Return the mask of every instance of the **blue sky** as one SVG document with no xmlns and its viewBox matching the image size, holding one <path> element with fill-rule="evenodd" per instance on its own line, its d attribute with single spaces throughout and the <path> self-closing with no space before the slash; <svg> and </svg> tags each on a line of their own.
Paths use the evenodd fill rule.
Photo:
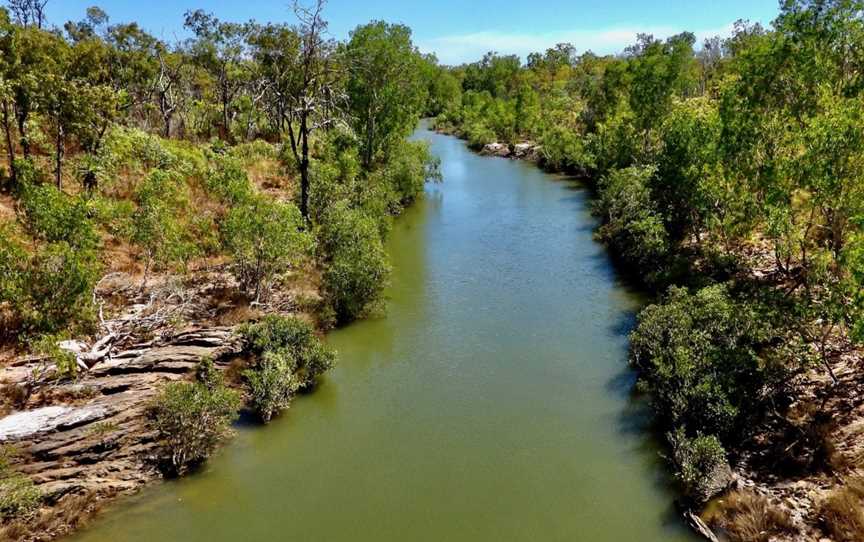
<svg viewBox="0 0 864 542">
<path fill-rule="evenodd" d="M 615 53 L 633 42 L 637 32 L 647 32 L 659 36 L 667 36 L 685 30 L 693 31 L 699 38 L 727 34 L 733 22 L 740 19 L 767 24 L 777 15 L 779 0 L 608 0 L 604 1 L 564 0 L 330 0 L 325 13 L 333 36 L 342 40 L 356 26 L 374 19 L 405 23 L 413 29 L 415 42 L 423 51 L 436 53 L 441 61 L 452 64 L 475 60 L 488 50 L 523 55 L 565 41 L 574 43 L 579 51 L 592 50 L 598 53 Z M 56 24 L 81 18 L 87 6 L 98 5 L 108 13 L 114 23 L 135 20 L 155 35 L 168 40 L 185 36 L 182 26 L 182 15 L 187 9 L 203 8 L 226 20 L 292 21 L 288 0 L 52 0 L 49 4 L 49 18 Z"/>
</svg>

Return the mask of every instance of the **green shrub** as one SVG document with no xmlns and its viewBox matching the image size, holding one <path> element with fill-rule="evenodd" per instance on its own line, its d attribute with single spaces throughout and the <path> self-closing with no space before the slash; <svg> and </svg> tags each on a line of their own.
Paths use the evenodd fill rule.
<svg viewBox="0 0 864 542">
<path fill-rule="evenodd" d="M 32 331 L 51 333 L 65 328 L 75 322 L 90 322 L 93 317 L 92 292 L 102 268 L 92 252 L 76 248 L 64 242 L 56 242 L 40 248 L 36 254 L 30 258 L 24 271 L 24 285 L 21 289 L 23 293 L 16 304 Z"/>
<path fill-rule="evenodd" d="M 59 344 L 62 339 L 60 335 L 53 335 L 49 334 L 41 337 L 33 343 L 33 351 L 45 356 L 55 364 L 56 369 L 55 378 L 59 380 L 72 379 L 76 379 L 78 372 L 78 367 L 76 355 L 73 352 L 60 348 Z"/>
<path fill-rule="evenodd" d="M 321 228 L 319 237 L 325 256 L 324 286 L 339 320 L 343 322 L 350 321 L 363 315 L 380 302 L 389 277 L 390 265 L 382 242 L 379 227 L 375 220 L 357 210 L 348 208 L 346 204 L 338 204 L 329 211 Z"/>
<path fill-rule="evenodd" d="M 395 145 L 391 148 L 389 158 L 381 173 L 395 194 L 396 202 L 400 207 L 392 210 L 397 212 L 404 206 L 415 200 L 423 191 L 425 183 L 429 180 L 441 180 L 440 161 L 430 153 L 429 143 L 421 141 L 405 141 Z"/>
<path fill-rule="evenodd" d="M 27 254 L 23 246 L 16 238 L 15 233 L 10 225 L 0 223 L 0 304 L 7 303 L 11 305 L 16 305 L 24 294 L 26 270 L 26 266 L 21 263 L 27 261 Z"/>
<path fill-rule="evenodd" d="M 17 177 L 17 184 L 15 187 L 15 196 L 20 196 L 24 187 L 29 186 L 37 186 L 47 183 L 47 177 L 37 168 L 32 159 L 19 159 L 14 160 L 14 167 Z"/>
<path fill-rule="evenodd" d="M 292 369 L 294 361 L 287 350 L 278 350 L 265 352 L 253 367 L 243 372 L 246 382 L 246 386 L 251 405 L 264 423 L 268 423 L 276 413 L 288 407 L 292 397 L 301 385 Z"/>
<path fill-rule="evenodd" d="M 278 354 L 288 363 L 289 368 L 299 387 L 307 387 L 313 385 L 317 377 L 331 368 L 335 360 L 335 352 L 325 346 L 315 334 L 314 328 L 307 322 L 298 318 L 269 315 L 259 323 L 245 325 L 241 330 L 249 352 L 262 359 L 268 352 Z"/>
<path fill-rule="evenodd" d="M 0 232 L 0 305 L 6 305 L 16 316 L 16 324 L 24 327 L 26 332 L 39 333 L 53 333 L 77 323 L 88 323 L 93 317 L 92 292 L 101 270 L 99 263 L 93 252 L 71 246 L 65 242 L 57 242 L 39 246 L 33 255 L 28 254 L 10 227 L 1 227 Z"/>
<path fill-rule="evenodd" d="M 274 278 L 300 262 L 302 258 L 311 252 L 314 241 L 311 235 L 302 230 L 304 222 L 296 205 L 270 201 L 263 196 L 257 196 L 231 209 L 222 226 L 222 234 L 225 246 L 233 257 L 237 275 L 245 289 L 257 299 L 267 294 Z"/>
<path fill-rule="evenodd" d="M 551 125 L 544 130 L 539 139 L 543 166 L 556 171 L 586 171 L 593 167 L 593 158 L 586 148 L 581 134 L 570 127 L 562 125 Z"/>
<path fill-rule="evenodd" d="M 331 206 L 341 201 L 354 202 L 358 195 L 366 192 L 366 184 L 360 178 L 362 169 L 360 161 L 358 142 L 351 130 L 337 128 L 329 131 L 316 141 L 314 163 L 310 170 L 312 180 L 310 184 L 309 202 L 310 216 L 313 223 L 320 224 Z M 289 164 L 294 163 L 292 158 L 282 158 Z"/>
<path fill-rule="evenodd" d="M 470 147 L 474 149 L 479 149 L 489 143 L 496 142 L 498 138 L 495 132 L 485 124 L 478 122 L 464 125 L 463 127 L 464 133 Z"/>
<path fill-rule="evenodd" d="M 601 218 L 602 222 L 597 234 L 600 239 L 611 246 L 613 250 L 627 262 L 644 274 L 641 278 L 647 282 L 652 282 L 666 259 L 670 248 L 662 216 L 657 211 L 647 184 L 656 171 L 652 167 L 632 167 L 621 170 L 614 170 L 600 181 L 599 196 L 594 209 Z"/>
<path fill-rule="evenodd" d="M 587 136 L 585 142 L 586 148 L 593 160 L 594 167 L 599 175 L 604 175 L 613 170 L 627 168 L 633 165 L 642 154 L 639 147 L 639 142 L 634 125 L 626 115 L 618 114 L 606 122 L 599 124 L 594 132 Z"/>
<path fill-rule="evenodd" d="M 759 357 L 760 352 L 775 336 L 770 324 L 754 305 L 732 299 L 724 284 L 704 288 L 693 295 L 683 288 L 672 287 L 661 302 L 647 307 L 639 314 L 637 327 L 631 334 L 631 361 L 640 371 L 640 387 L 651 393 L 651 400 L 658 415 L 673 427 L 686 426 L 694 431 L 728 437 L 740 430 L 748 415 L 754 413 L 771 389 L 775 368 Z"/>
<path fill-rule="evenodd" d="M 721 128 L 716 106 L 703 97 L 675 103 L 669 115 L 662 124 L 659 136 L 662 144 L 656 160 L 658 167 L 657 173 L 652 179 L 652 193 L 664 216 L 668 230 L 674 238 L 680 239 L 688 233 L 698 232 L 706 227 L 706 222 L 712 211 L 717 212 L 718 200 L 722 201 L 715 186 L 712 191 L 711 181 L 715 176 L 719 167 L 719 155 L 717 151 Z"/>
<path fill-rule="evenodd" d="M 108 180 L 122 168 L 144 172 L 154 169 L 166 171 L 175 171 L 190 174 L 199 167 L 202 157 L 199 150 L 191 151 L 183 143 L 164 139 L 135 128 L 115 127 L 107 134 L 103 147 L 95 158 L 96 163 L 91 165 Z"/>
<path fill-rule="evenodd" d="M 216 366 L 214 361 L 211 356 L 206 356 L 200 360 L 200 361 L 196 367 L 195 376 L 195 380 L 211 390 L 211 391 L 217 389 L 224 384 L 223 376 Z"/>
<path fill-rule="evenodd" d="M 145 257 L 144 283 L 146 284 L 149 271 L 156 265 L 167 265 L 186 262 L 197 253 L 196 245 L 186 222 L 190 217 L 188 195 L 188 188 L 178 174 L 156 169 L 151 172 L 138 188 L 135 195 L 136 209 L 131 218 L 131 240 L 143 249 Z"/>
<path fill-rule="evenodd" d="M 65 242 L 76 248 L 93 249 L 98 243 L 98 237 L 92 223 L 87 202 L 82 198 L 69 196 L 52 185 L 32 185 L 28 183 L 21 185 L 20 204 L 24 214 L 24 223 L 35 238 L 49 242 Z"/>
<path fill-rule="evenodd" d="M 228 154 L 233 157 L 240 159 L 247 164 L 251 164 L 262 159 L 273 159 L 277 158 L 278 154 L 277 148 L 266 141 L 259 139 L 249 142 L 245 142 L 234 146 L 229 149 Z"/>
<path fill-rule="evenodd" d="M 204 184 L 208 192 L 215 195 L 219 200 L 230 205 L 237 205 L 250 199 L 253 195 L 253 187 L 248 178 L 243 160 L 233 156 L 215 155 L 211 162 L 211 166 L 204 180 Z"/>
<path fill-rule="evenodd" d="M 230 426 L 237 417 L 241 402 L 238 393 L 228 388 L 222 383 L 221 378 L 213 382 L 172 382 L 164 385 L 159 393 L 149 406 L 149 412 L 153 427 L 159 434 L 162 457 L 166 471 L 171 474 L 182 475 L 191 467 L 203 461 L 210 456 L 220 442 L 230 435 Z"/>
<path fill-rule="evenodd" d="M 17 454 L 16 450 L 8 446 L 3 446 L 0 450 L 0 520 L 7 520 L 20 517 L 26 517 L 34 513 L 38 508 L 42 499 L 41 493 L 29 478 L 24 475 L 13 470 L 11 466 L 12 457 Z"/>
<path fill-rule="evenodd" d="M 680 428 L 668 435 L 673 454 L 673 460 L 676 470 L 676 478 L 681 483 L 686 495 L 698 502 L 705 502 L 727 486 L 730 479 L 730 471 L 726 458 L 726 453 L 718 438 L 712 435 L 707 436 L 700 434 L 692 438 L 688 437 L 683 429 Z"/>
</svg>

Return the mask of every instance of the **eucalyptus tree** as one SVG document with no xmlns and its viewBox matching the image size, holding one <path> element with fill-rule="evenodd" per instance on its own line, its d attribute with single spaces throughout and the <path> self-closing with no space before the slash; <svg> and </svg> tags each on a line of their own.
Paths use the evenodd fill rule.
<svg viewBox="0 0 864 542">
<path fill-rule="evenodd" d="M 11 186 L 2 188 L 12 188 L 16 185 L 17 179 L 15 164 L 16 154 L 13 140 L 14 120 L 13 88 L 11 81 L 15 64 L 16 55 L 14 50 L 15 44 L 15 29 L 10 20 L 7 10 L 0 9 L 0 112 L 2 116 L 0 120 L 2 124 L 5 149 L 10 170 L 10 178 Z"/>
<path fill-rule="evenodd" d="M 46 21 L 46 7 L 50 0 L 8 0 L 8 7 L 15 19 L 16 23 L 24 27 L 33 26 L 41 30 Z"/>
<path fill-rule="evenodd" d="M 361 141 L 362 162 L 365 169 L 371 169 L 376 156 L 394 142 L 408 135 L 425 107 L 428 90 L 424 83 L 423 72 L 424 59 L 412 42 L 411 31 L 407 26 L 375 21 L 351 31 L 351 37 L 345 48 L 345 58 L 349 71 L 347 86 L 351 117 L 355 130 Z"/>
<path fill-rule="evenodd" d="M 215 82 L 216 96 L 221 112 L 221 134 L 224 139 L 232 139 L 230 126 L 233 102 L 248 83 L 252 71 L 246 50 L 247 40 L 254 27 L 253 23 L 239 23 L 225 22 L 201 10 L 196 10 L 185 13 L 185 26 L 197 36 L 189 42 L 189 52 L 197 64 L 209 73 Z"/>
<path fill-rule="evenodd" d="M 674 96 L 684 94 L 692 83 L 689 79 L 694 60 L 693 46 L 696 37 L 690 33 L 682 33 L 664 41 L 656 40 L 651 35 L 640 34 L 637 43 L 627 49 L 630 59 L 628 68 L 631 79 L 630 100 L 638 129 L 645 131 L 657 127 L 671 108 Z"/>
<path fill-rule="evenodd" d="M 181 53 L 169 51 L 164 47 L 160 46 L 157 50 L 156 57 L 159 65 L 158 74 L 153 85 L 153 94 L 162 122 L 162 135 L 167 138 L 171 137 L 172 131 L 172 123 L 175 116 L 181 111 L 188 96 L 185 85 L 189 78 L 189 67 L 186 56 Z"/>
<path fill-rule="evenodd" d="M 345 102 L 345 94 L 341 87 L 342 69 L 336 57 L 336 42 L 326 38 L 327 23 L 323 16 L 326 0 L 317 0 L 313 7 L 306 7 L 297 2 L 293 6 L 298 22 L 297 26 L 269 25 L 260 28 L 252 38 L 255 59 L 269 84 L 267 89 L 268 109 L 272 124 L 280 134 L 286 134 L 293 158 L 301 177 L 300 212 L 305 219 L 309 218 L 310 164 L 310 138 L 316 131 L 328 128 L 338 121 Z"/>
<path fill-rule="evenodd" d="M 11 67 L 9 81 L 13 97 L 14 113 L 20 146 L 25 160 L 31 156 L 31 143 L 29 131 L 29 123 L 32 113 L 39 110 L 50 97 L 51 84 L 46 84 L 59 77 L 62 67 L 60 62 L 69 46 L 61 37 L 34 27 L 20 27 L 15 30 L 14 43 L 11 52 L 13 56 L 6 58 Z"/>
<path fill-rule="evenodd" d="M 104 40 L 109 45 L 108 74 L 111 86 L 118 94 L 118 111 L 136 118 L 146 128 L 150 128 L 149 115 L 154 101 L 158 103 L 160 86 L 162 75 L 160 61 L 168 49 L 167 45 L 142 29 L 135 22 L 110 26 L 106 29 Z"/>
</svg>

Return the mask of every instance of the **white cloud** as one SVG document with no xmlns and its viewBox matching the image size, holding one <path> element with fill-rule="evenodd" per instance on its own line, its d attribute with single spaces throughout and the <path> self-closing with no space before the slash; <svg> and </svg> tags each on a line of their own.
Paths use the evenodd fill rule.
<svg viewBox="0 0 864 542">
<path fill-rule="evenodd" d="M 525 59 L 530 52 L 542 52 L 558 43 L 572 43 L 580 53 L 590 50 L 598 54 L 608 54 L 621 52 L 627 46 L 635 43 L 637 34 L 642 33 L 651 34 L 658 38 L 665 38 L 686 30 L 669 27 L 612 27 L 607 29 L 591 30 L 576 29 L 568 31 L 541 33 L 510 33 L 494 31 L 484 31 L 473 33 L 438 37 L 419 42 L 418 46 L 422 51 L 435 53 L 441 63 L 454 65 L 479 60 L 487 51 L 495 51 L 502 54 L 516 54 Z M 733 23 L 719 28 L 692 31 L 696 36 L 698 45 L 705 38 L 718 35 L 727 36 L 731 34 Z"/>
</svg>

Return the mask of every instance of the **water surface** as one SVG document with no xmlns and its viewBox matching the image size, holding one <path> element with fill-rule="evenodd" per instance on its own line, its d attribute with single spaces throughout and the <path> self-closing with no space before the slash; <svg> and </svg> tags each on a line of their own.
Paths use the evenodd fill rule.
<svg viewBox="0 0 864 542">
<path fill-rule="evenodd" d="M 459 140 L 420 129 L 415 137 L 429 139 L 441 160 L 445 183 L 428 187 L 426 197 L 397 221 L 388 244 L 394 267 L 387 317 L 354 324 L 331 334 L 327 341 L 340 352 L 340 363 L 313 395 L 296 400 L 291 409 L 266 428 L 247 428 L 198 475 L 153 487 L 122 503 L 76 540 L 107 542 L 190 541 L 462 542 L 535 541 L 615 542 L 672 542 L 693 540 L 674 515 L 662 465 L 647 427 L 646 411 L 629 397 L 633 377 L 626 369 L 626 334 L 638 301 L 619 282 L 603 249 L 593 241 L 587 191 L 572 181 L 544 174 L 529 164 L 474 155 Z"/>
</svg>

